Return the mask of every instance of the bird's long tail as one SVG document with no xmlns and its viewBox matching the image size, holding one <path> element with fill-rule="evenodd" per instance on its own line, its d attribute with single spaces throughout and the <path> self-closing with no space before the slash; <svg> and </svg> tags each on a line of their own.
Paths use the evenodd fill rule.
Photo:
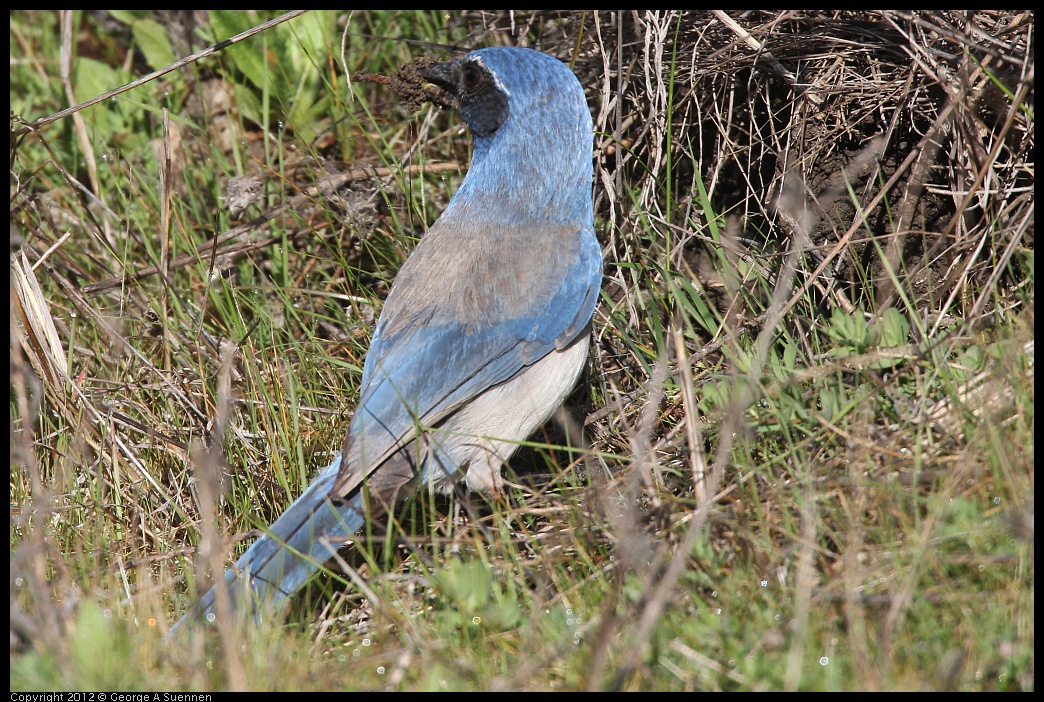
<svg viewBox="0 0 1044 702">
<path fill-rule="evenodd" d="M 339 455 L 299 497 L 238 560 L 234 568 L 226 572 L 225 577 L 234 616 L 256 615 L 264 604 L 275 607 L 307 583 L 311 577 L 337 550 L 343 540 L 359 531 L 366 521 L 361 491 L 336 506 L 329 499 L 330 489 L 339 472 L 341 460 Z M 188 613 L 174 626 L 172 632 L 185 625 L 186 621 L 197 619 L 213 620 L 215 614 L 216 588 L 212 587 Z"/>
</svg>

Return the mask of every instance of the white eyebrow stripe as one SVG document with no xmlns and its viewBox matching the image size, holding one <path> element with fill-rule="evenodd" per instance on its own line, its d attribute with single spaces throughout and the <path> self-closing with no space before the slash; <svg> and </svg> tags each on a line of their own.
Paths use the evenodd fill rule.
<svg viewBox="0 0 1044 702">
<path fill-rule="evenodd" d="M 480 56 L 476 56 L 468 60 L 483 67 L 492 78 L 496 87 L 507 96 L 510 98 L 511 94 L 505 85 L 501 81 L 497 73 L 488 67 L 484 62 Z"/>
</svg>

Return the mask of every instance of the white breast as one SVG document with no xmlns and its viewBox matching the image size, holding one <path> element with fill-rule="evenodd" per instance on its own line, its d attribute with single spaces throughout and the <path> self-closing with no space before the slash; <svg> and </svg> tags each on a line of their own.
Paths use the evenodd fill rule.
<svg viewBox="0 0 1044 702">
<path fill-rule="evenodd" d="M 573 388 L 586 361 L 589 345 L 589 334 L 582 334 L 572 345 L 560 351 L 554 351 L 507 381 L 486 391 L 451 417 L 437 430 L 430 432 L 428 439 L 431 448 L 425 468 L 426 478 L 432 481 L 437 491 L 450 493 L 453 483 L 463 476 L 470 489 L 488 494 L 500 491 L 502 486 L 501 467 L 527 438 L 541 425 L 547 421 Z"/>
</svg>

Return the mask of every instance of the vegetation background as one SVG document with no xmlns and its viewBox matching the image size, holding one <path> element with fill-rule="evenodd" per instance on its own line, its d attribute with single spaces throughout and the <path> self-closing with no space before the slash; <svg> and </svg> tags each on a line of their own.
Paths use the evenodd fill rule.
<svg viewBox="0 0 1044 702">
<path fill-rule="evenodd" d="M 11 690 L 124 691 L 236 689 L 1033 690 L 1034 682 L 1033 432 L 1034 284 L 1034 14 L 1025 11 L 549 12 L 308 12 L 266 29 L 275 12 L 145 11 L 11 12 Z M 503 500 L 417 498 L 405 505 L 385 538 L 361 539 L 274 620 L 238 631 L 200 629 L 169 642 L 164 635 L 209 580 L 207 563 L 226 568 L 254 534 L 282 511 L 342 444 L 372 326 L 396 271 L 467 171 L 470 140 L 456 116 L 409 100 L 398 68 L 425 54 L 442 58 L 488 45 L 533 46 L 569 62 L 586 88 L 596 125 L 594 198 L 607 265 L 588 372 L 557 421 L 512 461 L 513 493 Z M 252 36 L 55 121 L 39 121 L 254 27 Z"/>
</svg>

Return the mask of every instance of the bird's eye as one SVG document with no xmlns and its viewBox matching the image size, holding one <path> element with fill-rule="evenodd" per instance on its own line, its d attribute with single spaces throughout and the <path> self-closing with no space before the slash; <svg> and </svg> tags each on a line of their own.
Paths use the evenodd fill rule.
<svg viewBox="0 0 1044 702">
<path fill-rule="evenodd" d="M 465 91 L 470 92 L 474 92 L 480 89 L 485 84 L 485 76 L 478 66 L 472 64 L 468 64 L 463 67 L 462 74 L 462 85 Z"/>
</svg>

